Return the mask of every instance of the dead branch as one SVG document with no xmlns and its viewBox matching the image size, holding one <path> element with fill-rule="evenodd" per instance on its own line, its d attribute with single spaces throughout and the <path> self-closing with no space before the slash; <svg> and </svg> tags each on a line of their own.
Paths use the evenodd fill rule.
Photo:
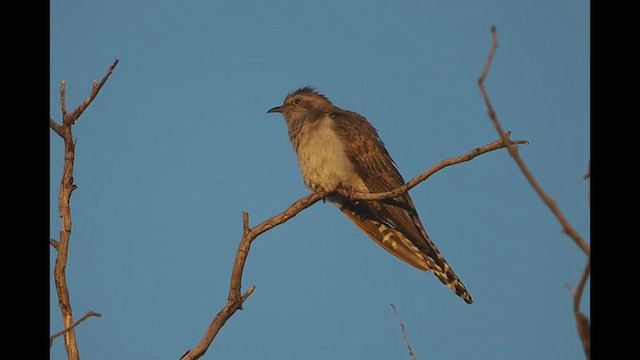
<svg viewBox="0 0 640 360">
<path fill-rule="evenodd" d="M 93 312 L 94 311 L 90 311 L 85 314 L 85 315 L 75 322 L 69 327 L 57 333 L 53 334 L 50 338 L 50 348 L 53 344 L 53 340 L 57 337 L 60 336 L 74 328 L 81 323 L 91 316 L 99 317 L 103 316 L 99 313 Z"/>
<path fill-rule="evenodd" d="M 50 117 L 50 125 L 51 129 L 55 132 L 60 136 L 64 138 L 64 135 L 62 131 L 62 127 L 59 125 Z"/>
<path fill-rule="evenodd" d="M 201 340 L 194 348 L 187 351 L 181 358 L 185 360 L 198 359 L 205 353 L 222 327 L 235 312 L 242 309 L 242 305 L 253 292 L 256 286 L 250 286 L 248 290 L 241 296 L 241 285 L 243 272 L 247 257 L 252 243 L 255 238 L 264 232 L 285 222 L 327 195 L 326 193 L 313 193 L 293 203 L 287 210 L 265 221 L 253 228 L 249 227 L 249 214 L 243 211 L 243 234 L 237 250 L 233 266 L 227 303 L 216 315 Z"/>
<path fill-rule="evenodd" d="M 110 67 L 100 83 L 94 80 L 92 90 L 88 98 L 70 114 L 67 113 L 66 104 L 66 85 L 64 79 L 61 83 L 60 90 L 60 96 L 62 115 L 62 126 L 50 117 L 50 128 L 64 140 L 64 158 L 63 173 L 59 192 L 58 207 L 62 224 L 59 241 L 50 241 L 51 245 L 57 250 L 57 254 L 54 267 L 54 280 L 65 329 L 63 332 L 66 351 L 70 360 L 75 360 L 79 359 L 78 347 L 74 329 L 74 323 L 68 287 L 65 274 L 72 225 L 70 201 L 71 195 L 76 186 L 73 182 L 73 173 L 75 154 L 75 144 L 72 132 L 72 126 L 95 98 L 112 73 L 119 61 L 117 58 Z"/>
<path fill-rule="evenodd" d="M 380 200 L 394 197 L 403 194 L 425 180 L 436 172 L 446 167 L 463 162 L 469 161 L 478 156 L 485 153 L 516 144 L 528 144 L 527 140 L 519 140 L 511 141 L 509 137 L 511 132 L 504 133 L 504 139 L 499 139 L 491 143 L 472 150 L 468 153 L 441 161 L 426 171 L 420 174 L 402 186 L 390 192 L 370 194 L 368 193 L 352 193 L 341 191 L 337 191 L 342 195 L 346 196 L 353 200 Z"/>
<path fill-rule="evenodd" d="M 590 326 L 589 321 L 585 315 L 580 312 L 579 308 L 585 284 L 587 280 L 590 270 L 590 248 L 568 221 L 553 199 L 546 194 L 536 180 L 524 162 L 519 155 L 517 147 L 508 144 L 507 149 L 509 153 L 516 163 L 525 177 L 543 201 L 551 210 L 561 224 L 564 233 L 568 235 L 579 247 L 587 256 L 588 259 L 579 284 L 573 296 L 573 309 L 576 319 L 578 334 L 583 345 L 587 360 L 590 360 Z M 484 81 L 489 72 L 492 61 L 498 47 L 497 31 L 495 26 L 491 27 L 492 37 L 492 47 L 486 61 L 483 71 L 478 79 L 478 82 L 483 98 L 488 109 L 488 115 L 501 137 L 505 140 L 505 134 L 498 119 L 494 109 L 489 98 L 488 93 L 484 85 Z M 590 177 L 590 165 L 586 177 Z"/>
<path fill-rule="evenodd" d="M 411 347 L 406 331 L 405 327 L 396 308 L 393 303 L 391 306 L 400 325 L 403 336 L 403 339 L 408 349 L 409 353 L 410 356 L 412 360 L 417 360 L 417 358 L 414 353 Z"/>
<path fill-rule="evenodd" d="M 488 115 L 504 142 L 508 144 L 507 150 L 518 166 L 525 177 L 543 201 L 551 210 L 558 220 L 563 228 L 563 232 L 570 236 L 586 255 L 590 256 L 590 248 L 587 244 L 569 222 L 559 208 L 554 200 L 546 194 L 535 179 L 533 175 L 519 155 L 518 148 L 508 143 L 505 132 L 504 132 L 489 98 L 487 91 L 484 85 L 484 81 L 489 71 L 494 55 L 498 48 L 497 31 L 495 26 L 491 28 L 492 36 L 492 47 L 487 59 L 484 69 L 478 80 L 478 83 L 488 110 Z"/>
<path fill-rule="evenodd" d="M 244 302 L 254 292 L 255 286 L 251 286 L 245 293 L 241 295 L 242 277 L 245 264 L 252 242 L 261 234 L 289 220 L 305 209 L 331 194 L 327 192 L 323 193 L 313 193 L 295 202 L 284 211 L 252 228 L 249 225 L 249 216 L 248 212 L 243 212 L 243 234 L 239 244 L 233 266 L 227 303 L 223 307 L 216 315 L 198 344 L 193 348 L 185 352 L 180 359 L 185 360 L 199 359 L 207 350 L 222 327 L 237 310 L 241 310 Z M 396 190 L 390 192 L 375 194 L 342 194 L 356 200 L 361 200 L 361 196 L 367 200 L 392 198 L 407 191 L 436 172 L 448 166 L 463 162 L 468 161 L 479 155 L 505 147 L 510 141 L 498 140 L 492 143 L 475 149 L 466 154 L 442 161 L 424 172 Z M 512 143 L 516 144 L 527 143 L 520 140 Z"/>
</svg>

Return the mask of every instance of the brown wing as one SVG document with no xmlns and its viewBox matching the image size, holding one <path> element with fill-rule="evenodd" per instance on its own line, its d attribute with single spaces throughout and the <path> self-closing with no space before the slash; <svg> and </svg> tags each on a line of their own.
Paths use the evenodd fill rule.
<svg viewBox="0 0 640 360">
<path fill-rule="evenodd" d="M 413 266 L 422 270 L 432 270 L 441 282 L 450 288 L 468 303 L 472 303 L 472 298 L 462 283 L 427 234 L 420 220 L 412 200 L 408 192 L 394 198 L 380 201 L 355 202 L 342 198 L 340 207 L 343 213 L 372 239 L 392 254 Z M 339 110 L 331 114 L 336 131 L 342 138 L 345 150 L 359 176 L 371 193 L 377 193 L 391 191 L 403 185 L 404 181 L 395 164 L 373 126 L 363 117 L 354 112 Z"/>
<path fill-rule="evenodd" d="M 404 185 L 404 180 L 373 126 L 363 117 L 355 113 L 347 111 L 339 111 L 332 114 L 337 133 L 341 135 L 344 141 L 346 153 L 354 165 L 355 169 L 371 193 L 377 193 L 390 191 Z M 404 233 L 414 244 L 418 249 L 426 255 L 437 259 L 442 257 L 436 247 L 429 238 L 420 220 L 412 200 L 408 192 L 397 197 L 382 201 L 368 202 L 371 213 L 381 221 Z"/>
</svg>

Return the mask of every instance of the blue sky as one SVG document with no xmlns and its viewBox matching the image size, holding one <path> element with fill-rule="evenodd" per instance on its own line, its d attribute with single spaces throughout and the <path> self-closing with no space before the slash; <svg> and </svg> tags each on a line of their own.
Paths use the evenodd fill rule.
<svg viewBox="0 0 640 360">
<path fill-rule="evenodd" d="M 91 310 L 102 313 L 102 318 L 90 318 L 76 329 L 82 359 L 176 359 L 199 341 L 210 322 L 226 301 L 231 266 L 242 231 L 242 211 L 249 211 L 252 226 L 278 213 L 306 194 L 281 115 L 265 113 L 294 89 L 311 84 L 340 107 L 361 113 L 376 127 L 406 181 L 438 162 L 498 139 L 476 84 L 491 45 L 490 26 L 497 26 L 500 44 L 486 85 L 504 128 L 515 138 L 531 142 L 519 151 L 535 176 L 585 240 L 589 238 L 588 182 L 583 180 L 590 156 L 590 3 L 583 1 L 255 1 L 251 2 L 179 1 L 132 2 L 119 1 L 53 1 L 50 13 L 50 113 L 59 122 L 59 81 L 67 80 L 67 107 L 72 110 L 88 96 L 93 79 L 101 79 L 115 58 L 121 59 L 112 77 L 73 129 L 77 140 L 75 182 L 78 187 L 72 198 L 73 228 L 67 274 L 75 318 Z M 327 359 L 409 359 L 391 304 L 395 304 L 405 324 L 413 350 L 419 359 L 584 359 L 565 282 L 576 286 L 586 259 L 526 181 L 504 149 L 440 171 L 410 192 L 426 229 L 473 296 L 475 304 L 467 305 L 434 277 L 402 263 L 369 240 L 332 205 L 319 203 L 255 240 L 244 272 L 244 289 L 255 284 L 255 292 L 219 334 L 204 358 Z M 60 224 L 56 205 L 63 160 L 63 140 L 50 132 L 51 236 L 57 238 Z M 50 316 L 51 334 L 63 328 L 51 275 Z M 51 350 L 51 359 L 66 359 L 62 339 L 57 339 Z M 588 287 L 582 310 L 589 312 Z M 51 270 L 56 253 L 51 249 Z"/>
</svg>

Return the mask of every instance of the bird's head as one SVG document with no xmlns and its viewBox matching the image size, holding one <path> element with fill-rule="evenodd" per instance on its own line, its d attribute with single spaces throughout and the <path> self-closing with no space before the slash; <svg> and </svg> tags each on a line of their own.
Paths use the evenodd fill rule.
<svg viewBox="0 0 640 360">
<path fill-rule="evenodd" d="M 288 94 L 285 98 L 282 105 L 272 108 L 267 111 L 269 113 L 282 113 L 288 124 L 297 120 L 301 120 L 319 112 L 328 112 L 332 110 L 333 106 L 329 99 L 319 93 L 312 87 L 306 86 Z"/>
</svg>

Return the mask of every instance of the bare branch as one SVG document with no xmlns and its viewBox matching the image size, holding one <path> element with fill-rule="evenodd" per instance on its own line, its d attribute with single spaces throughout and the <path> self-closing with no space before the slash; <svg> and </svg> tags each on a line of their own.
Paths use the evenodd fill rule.
<svg viewBox="0 0 640 360">
<path fill-rule="evenodd" d="M 205 353 L 222 327 L 233 314 L 238 310 L 242 309 L 242 305 L 255 289 L 255 286 L 251 286 L 242 296 L 240 294 L 243 271 L 252 241 L 259 235 L 268 230 L 285 222 L 324 197 L 326 194 L 313 193 L 295 202 L 287 209 L 281 213 L 265 221 L 253 228 L 249 228 L 249 214 L 243 211 L 243 235 L 237 250 L 235 260 L 233 266 L 227 303 L 216 315 L 201 340 L 194 348 L 187 351 L 181 358 L 185 360 L 190 359 L 198 359 Z"/>
<path fill-rule="evenodd" d="M 407 335 L 405 327 L 396 308 L 393 303 L 391 306 L 400 325 L 403 336 L 403 339 L 408 349 L 409 353 L 410 356 L 412 360 L 417 360 L 417 358 L 412 349 Z"/>
<path fill-rule="evenodd" d="M 74 110 L 74 112 L 65 117 L 64 121 L 69 121 L 73 123 L 78 119 L 95 98 L 112 73 L 115 68 L 119 62 L 119 59 L 115 59 L 114 63 L 108 68 L 107 72 L 103 78 L 99 83 L 94 80 L 91 93 L 87 99 L 79 106 Z"/>
<path fill-rule="evenodd" d="M 255 287 L 251 286 L 244 295 L 241 295 L 242 277 L 245 264 L 252 242 L 261 234 L 287 221 L 299 213 L 327 196 L 331 192 L 313 193 L 294 202 L 291 206 L 281 213 L 266 220 L 253 228 L 249 227 L 249 216 L 248 212 L 243 212 L 243 234 L 239 244 L 233 266 L 227 303 L 216 315 L 198 344 L 192 349 L 185 352 L 181 359 L 185 360 L 198 359 L 205 353 L 222 327 L 237 310 L 241 310 L 244 302 L 253 292 Z M 361 196 L 368 199 L 371 197 L 377 199 L 390 198 L 403 193 L 423 181 L 432 174 L 445 167 L 458 163 L 468 161 L 481 154 L 501 148 L 505 146 L 501 139 L 490 144 L 477 148 L 466 154 L 442 161 L 401 187 L 391 192 L 378 194 L 348 194 L 348 196 Z M 517 141 L 513 144 L 527 143 L 525 141 Z"/>
<path fill-rule="evenodd" d="M 103 316 L 99 313 L 93 312 L 94 311 L 89 311 L 82 317 L 77 321 L 75 322 L 69 327 L 57 333 L 56 333 L 50 337 L 50 347 L 51 347 L 55 338 L 60 336 L 69 331 L 84 321 L 91 316 L 99 317 Z"/>
<path fill-rule="evenodd" d="M 573 299 L 573 309 L 576 320 L 578 334 L 581 340 L 587 359 L 590 360 L 590 326 L 589 321 L 585 315 L 580 312 L 579 308 L 583 292 L 590 270 L 590 248 L 568 221 L 558 207 L 555 201 L 546 194 L 537 182 L 519 155 L 518 148 L 509 144 L 507 150 L 531 185 L 541 198 L 545 204 L 549 207 L 560 223 L 564 231 L 579 247 L 587 256 L 588 259 L 576 292 L 572 293 Z M 484 81 L 489 71 L 494 55 L 498 48 L 497 31 L 495 26 L 491 28 L 492 36 L 492 47 L 487 59 L 484 69 L 478 80 L 478 83 L 488 110 L 488 115 L 501 137 L 505 140 L 504 132 L 493 108 L 484 84 Z M 588 169 L 586 178 L 590 177 L 590 169 Z"/>
<path fill-rule="evenodd" d="M 392 191 L 381 193 L 351 193 L 343 191 L 339 191 L 340 194 L 348 197 L 353 200 L 380 200 L 398 196 L 406 192 L 425 180 L 436 172 L 441 170 L 446 167 L 456 164 L 471 160 L 479 155 L 505 147 L 511 144 L 528 144 L 527 140 L 522 140 L 510 141 L 508 131 L 505 135 L 506 140 L 499 139 L 491 143 L 472 150 L 465 154 L 441 161 L 426 171 L 420 174 L 402 186 Z"/>
<path fill-rule="evenodd" d="M 490 100 L 486 89 L 484 85 L 484 81 L 489 71 L 494 55 L 498 48 L 497 31 L 495 26 L 491 28 L 492 36 L 492 47 L 487 59 L 484 69 L 478 80 L 478 83 L 488 110 L 488 115 L 505 144 L 508 144 L 507 149 L 509 153 L 516 163 L 525 177 L 543 201 L 551 210 L 562 226 L 564 233 L 571 237 L 587 256 L 590 256 L 590 248 L 587 244 L 569 222 L 560 210 L 555 201 L 545 193 L 519 155 L 518 148 L 507 141 L 507 137 L 498 119 Z"/>
<path fill-rule="evenodd" d="M 50 240 L 50 244 L 57 250 L 57 254 L 54 266 L 54 280 L 65 331 L 63 331 L 65 346 L 69 360 L 79 360 L 79 353 L 74 328 L 73 316 L 68 286 L 66 279 L 66 267 L 67 263 L 72 224 L 70 201 L 71 194 L 77 188 L 73 181 L 73 172 L 75 156 L 75 143 L 72 132 L 72 126 L 86 108 L 97 95 L 118 62 L 117 58 L 110 68 L 100 84 L 95 84 L 89 98 L 71 114 L 67 114 L 66 103 L 66 84 L 64 79 L 61 83 L 60 91 L 63 119 L 61 127 L 50 116 L 50 126 L 64 141 L 64 158 L 63 171 L 58 200 L 58 208 L 62 224 L 59 241 Z"/>
</svg>

